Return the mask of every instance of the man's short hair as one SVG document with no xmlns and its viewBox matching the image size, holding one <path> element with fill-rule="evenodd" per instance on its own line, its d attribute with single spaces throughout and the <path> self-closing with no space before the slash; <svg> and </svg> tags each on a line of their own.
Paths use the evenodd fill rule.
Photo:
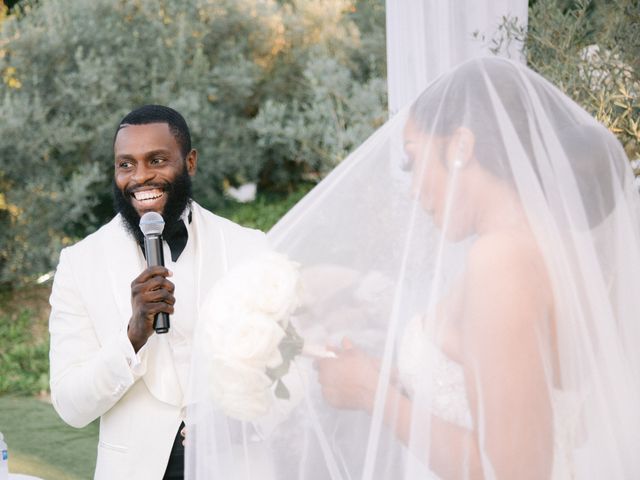
<svg viewBox="0 0 640 480">
<path fill-rule="evenodd" d="M 177 142 L 184 159 L 191 150 L 191 138 L 189 128 L 185 120 L 181 114 L 172 108 L 160 105 L 144 105 L 128 113 L 120 122 L 115 135 L 124 127 L 128 125 L 144 125 L 154 123 L 166 123 Z"/>
</svg>

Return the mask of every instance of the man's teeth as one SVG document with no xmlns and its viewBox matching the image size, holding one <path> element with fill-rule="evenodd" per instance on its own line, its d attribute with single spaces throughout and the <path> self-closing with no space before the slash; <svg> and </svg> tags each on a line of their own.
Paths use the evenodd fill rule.
<svg viewBox="0 0 640 480">
<path fill-rule="evenodd" d="M 146 190 L 148 191 L 143 191 L 135 192 L 134 195 L 135 199 L 139 201 L 143 201 L 154 200 L 162 196 L 163 192 L 159 190 Z"/>
</svg>

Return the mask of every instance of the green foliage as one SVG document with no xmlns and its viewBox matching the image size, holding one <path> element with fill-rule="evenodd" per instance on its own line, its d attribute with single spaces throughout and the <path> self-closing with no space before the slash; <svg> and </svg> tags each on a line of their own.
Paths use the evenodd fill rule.
<svg viewBox="0 0 640 480">
<path fill-rule="evenodd" d="M 530 66 L 560 88 L 614 133 L 622 143 L 630 159 L 640 158 L 640 44 L 640 3 L 636 0 L 537 0 L 530 4 L 527 31 L 520 26 L 506 22 L 503 26 L 507 36 L 525 41 L 527 60 Z"/>
<path fill-rule="evenodd" d="M 5 393 L 32 394 L 47 391 L 49 386 L 48 337 L 43 338 L 34 334 L 33 312 L 25 309 L 13 314 L 0 314 L 0 364 L 2 368 L 0 376 L 0 395 Z"/>
<path fill-rule="evenodd" d="M 0 234 L 0 285 L 12 285 L 52 269 L 60 249 L 92 231 L 111 217 L 112 139 L 118 120 L 133 107 L 147 103 L 164 103 L 181 111 L 189 122 L 201 159 L 194 187 L 195 198 L 207 207 L 223 212 L 230 209 L 254 226 L 269 227 L 282 212 L 269 212 L 270 195 L 293 191 L 300 181 L 316 182 L 384 121 L 386 116 L 384 5 L 382 0 L 90 0 L 27 0 L 0 22 Z M 640 156 L 639 94 L 640 8 L 637 0 L 531 0 L 526 45 L 529 64 L 570 95 L 617 135 L 632 158 Z M 250 218 L 245 206 L 234 206 L 224 200 L 224 189 L 249 181 L 259 182 L 261 218 Z M 524 39 L 525 32 L 510 24 L 504 29 Z"/>
<path fill-rule="evenodd" d="M 490 41 L 490 48 L 496 52 L 501 50 L 505 44 L 516 41 L 524 44 L 528 64 L 561 89 L 614 133 L 622 144 L 634 167 L 640 166 L 640 56 L 640 2 L 636 0 L 529 0 L 528 29 L 517 18 L 504 18 L 498 32 Z"/>
<path fill-rule="evenodd" d="M 216 210 L 216 213 L 230 219 L 239 224 L 264 231 L 268 231 L 280 218 L 312 188 L 313 183 L 300 183 L 290 194 L 272 193 L 259 193 L 255 201 L 250 203 L 240 203 L 229 201 L 225 202 L 220 208 Z"/>
<path fill-rule="evenodd" d="M 304 345 L 304 339 L 298 333 L 292 323 L 289 323 L 285 330 L 286 335 L 281 341 L 278 346 L 282 359 L 282 363 L 274 368 L 267 368 L 266 373 L 275 385 L 274 393 L 276 398 L 285 399 L 290 399 L 290 392 L 282 380 L 283 377 L 289 372 L 291 364 L 295 357 L 302 353 Z"/>
<path fill-rule="evenodd" d="M 201 160 L 194 186 L 195 198 L 210 208 L 221 206 L 225 187 L 259 179 L 261 191 L 289 191 L 303 173 L 318 176 L 380 122 L 384 88 L 380 52 L 384 45 L 381 0 L 322 0 L 318 2 L 262 0 L 49 0 L 45 2 L 22 2 L 19 10 L 2 22 L 0 33 L 0 175 L 0 284 L 24 280 L 53 268 L 60 248 L 87 234 L 111 217 L 112 138 L 119 119 L 137 105 L 156 102 L 174 107 L 187 117 Z M 275 114 L 273 104 L 298 117 L 279 122 L 273 135 L 286 134 L 291 122 L 296 128 L 293 143 L 285 148 L 263 136 L 272 134 L 263 124 Z M 377 21 L 357 14 L 360 6 L 378 14 Z M 337 99 L 337 92 L 326 89 L 338 84 L 347 98 Z M 274 171 L 282 165 L 295 165 L 285 175 Z M 333 122 L 326 131 L 311 122 Z"/>
<path fill-rule="evenodd" d="M 257 147 L 269 160 L 262 172 L 263 180 L 280 185 L 293 184 L 301 178 L 315 179 L 327 173 L 371 134 L 374 127 L 380 126 L 387 118 L 385 91 L 386 82 L 379 77 L 362 84 L 354 80 L 348 68 L 331 58 L 321 57 L 310 61 L 303 73 L 302 79 L 308 87 L 302 95 L 288 102 L 268 101 L 251 124 L 258 134 Z"/>
</svg>

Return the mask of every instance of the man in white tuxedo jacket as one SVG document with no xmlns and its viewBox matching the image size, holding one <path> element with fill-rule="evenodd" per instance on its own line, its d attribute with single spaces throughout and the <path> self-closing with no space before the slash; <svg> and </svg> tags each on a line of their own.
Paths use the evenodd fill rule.
<svg viewBox="0 0 640 480">
<path fill-rule="evenodd" d="M 192 148 L 187 124 L 178 112 L 163 106 L 146 106 L 133 111 L 122 120 L 114 141 L 114 193 L 118 214 L 113 220 L 78 243 L 62 250 L 51 297 L 50 336 L 51 389 L 53 405 L 63 420 L 75 427 L 83 427 L 100 416 L 100 433 L 95 478 L 100 480 L 157 479 L 177 479 L 183 476 L 183 447 L 178 433 L 183 419 L 189 373 L 192 334 L 201 304 L 214 284 L 231 266 L 267 248 L 264 233 L 241 227 L 209 212 L 191 200 L 190 181 L 196 170 L 197 152 Z M 140 216 L 149 210 L 161 213 L 165 219 L 164 248 L 165 267 L 146 267 L 138 224 Z M 171 327 L 167 334 L 154 334 L 153 320 L 158 311 L 171 315 Z"/>
</svg>

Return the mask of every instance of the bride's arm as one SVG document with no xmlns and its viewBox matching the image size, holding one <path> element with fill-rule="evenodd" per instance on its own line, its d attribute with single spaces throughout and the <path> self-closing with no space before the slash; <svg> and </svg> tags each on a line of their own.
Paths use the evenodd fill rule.
<svg viewBox="0 0 640 480">
<path fill-rule="evenodd" d="M 337 359 L 326 359 L 318 361 L 319 380 L 326 400 L 335 408 L 359 410 L 372 414 L 379 373 L 379 362 L 345 340 Z M 481 479 L 480 460 L 473 432 L 443 420 L 431 414 L 429 419 L 431 438 L 428 462 L 430 468 L 442 478 L 453 479 L 458 478 Z M 419 447 L 411 443 L 410 439 L 412 431 L 412 417 L 415 413 L 413 403 L 392 379 L 387 388 L 387 399 L 385 403 L 384 420 L 385 424 L 394 431 L 397 438 L 409 448 L 415 451 Z M 466 464 L 459 460 L 466 457 Z"/>
<path fill-rule="evenodd" d="M 511 243 L 488 242 L 481 244 L 472 252 L 464 284 L 463 317 L 464 326 L 462 335 L 467 391 L 474 421 L 474 431 L 463 428 L 421 411 L 393 381 L 388 385 L 384 416 L 385 422 L 402 442 L 414 451 L 421 448 L 411 437 L 413 422 L 429 423 L 430 430 L 428 460 L 429 467 L 442 478 L 482 478 L 488 463 L 497 478 L 549 478 L 553 455 L 552 415 L 549 397 L 550 381 L 544 373 L 541 345 L 546 345 L 540 333 L 542 310 L 548 306 L 544 283 L 546 279 L 532 252 L 513 247 Z M 372 413 L 379 374 L 378 361 L 347 343 L 337 359 L 319 361 L 319 379 L 328 402 L 338 408 L 357 409 Z"/>
<path fill-rule="evenodd" d="M 540 479 L 550 477 L 553 459 L 553 415 L 551 401 L 554 348 L 550 328 L 552 304 L 550 289 L 545 267 L 532 239 L 517 241 L 504 235 L 480 239 L 470 253 L 463 289 L 461 321 L 463 325 L 461 338 L 465 369 L 465 377 L 478 447 L 498 478 Z"/>
</svg>

